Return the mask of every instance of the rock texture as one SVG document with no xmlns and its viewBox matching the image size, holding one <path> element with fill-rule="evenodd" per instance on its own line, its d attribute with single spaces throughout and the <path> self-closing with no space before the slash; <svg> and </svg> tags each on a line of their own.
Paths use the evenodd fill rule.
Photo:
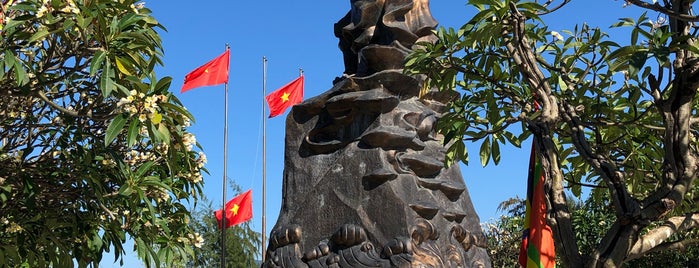
<svg viewBox="0 0 699 268">
<path fill-rule="evenodd" d="M 434 124 L 452 95 L 423 88 L 422 78 L 403 75 L 402 68 L 404 59 L 418 40 L 431 40 L 431 31 L 436 25 L 429 12 L 428 1 L 384 0 L 368 1 L 354 0 L 351 12 L 335 25 L 347 67 L 343 77 L 336 80 L 331 89 L 294 107 L 287 118 L 282 207 L 279 218 L 271 234 L 264 267 L 491 267 L 485 248 L 486 242 L 458 166 L 443 167 L 445 149 L 441 136 L 434 131 Z"/>
</svg>

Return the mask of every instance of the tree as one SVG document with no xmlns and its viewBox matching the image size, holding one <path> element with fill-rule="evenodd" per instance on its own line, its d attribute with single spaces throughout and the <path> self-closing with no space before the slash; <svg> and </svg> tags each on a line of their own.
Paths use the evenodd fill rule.
<svg viewBox="0 0 699 268">
<path fill-rule="evenodd" d="M 196 257 L 187 262 L 187 267 L 220 267 L 221 243 L 221 231 L 214 216 L 214 210 L 209 202 L 207 207 L 201 209 L 193 213 L 194 221 L 190 224 L 195 231 L 202 234 L 205 241 L 210 241 L 199 248 L 195 249 L 195 255 Z M 252 222 L 249 221 L 227 228 L 225 232 L 226 252 L 225 256 L 226 260 L 226 267 L 243 268 L 260 266 L 255 262 L 255 258 L 261 245 L 261 234 L 252 230 L 250 224 Z M 233 185 L 237 193 L 241 192 L 237 185 L 231 183 L 228 185 Z"/>
<path fill-rule="evenodd" d="M 498 210 L 506 213 L 492 222 L 483 223 L 484 231 L 487 238 L 489 254 L 492 267 L 519 267 L 518 256 L 520 251 L 520 247 L 522 239 L 522 229 L 524 225 L 525 205 L 525 200 L 515 197 L 499 203 Z"/>
<path fill-rule="evenodd" d="M 221 230 L 218 226 L 211 203 L 206 197 L 202 197 L 200 205 L 205 202 L 206 206 L 192 210 L 192 219 L 188 225 L 198 234 L 200 234 L 199 239 L 195 241 L 194 258 L 179 258 L 166 263 L 161 261 L 161 267 L 167 267 L 171 268 L 182 267 L 220 267 L 221 259 Z M 255 257 L 261 244 L 261 234 L 252 230 L 250 221 L 235 225 L 226 229 L 226 256 L 226 267 L 236 267 L 243 268 L 260 266 L 256 262 Z M 229 180 L 229 185 L 233 185 L 235 192 L 240 193 L 240 189 L 238 185 Z"/>
<path fill-rule="evenodd" d="M 455 141 L 448 151 L 449 160 L 468 159 L 464 142 L 481 141 L 481 164 L 500 162 L 500 144 L 519 145 L 532 135 L 546 177 L 549 224 L 553 230 L 557 253 L 564 267 L 617 267 L 651 252 L 687 247 L 698 242 L 683 235 L 697 227 L 699 216 L 695 202 L 697 169 L 696 121 L 697 107 L 696 92 L 699 85 L 699 60 L 695 43 L 697 32 L 692 22 L 699 19 L 691 13 L 693 0 L 667 0 L 656 3 L 628 0 L 624 3 L 658 14 L 658 21 L 650 21 L 644 12 L 636 19 L 623 18 L 612 27 L 629 27 L 629 44 L 617 44 L 598 28 L 584 24 L 562 34 L 548 30 L 542 15 L 554 13 L 570 0 L 548 1 L 544 4 L 511 0 L 471 0 L 470 4 L 477 9 L 477 14 L 458 30 L 441 28 L 437 31 L 438 41 L 433 44 L 426 43 L 406 61 L 408 72 L 427 75 L 427 85 L 444 90 L 456 90 L 461 93 L 438 122 L 438 127 L 445 136 L 445 142 Z M 585 185 L 591 185 L 593 197 L 607 193 L 615 218 L 593 249 L 581 253 L 573 227 L 573 216 L 565 196 L 567 186 L 578 197 Z"/>
<path fill-rule="evenodd" d="M 193 117 L 168 90 L 172 78 L 157 79 L 153 66 L 160 64 L 163 51 L 157 30 L 162 27 L 150 14 L 149 10 L 133 0 L 2 0 L 0 19 L 0 96 L 0 259 L 0 266 L 17 267 L 64 267 L 97 265 L 105 252 L 112 252 L 118 260 L 126 253 L 123 245 L 128 234 L 134 241 L 134 248 L 147 264 L 193 255 L 199 236 L 188 223 L 191 217 L 185 203 L 197 201 L 201 193 L 204 154 L 195 152 L 196 140 L 186 129 Z"/>
<path fill-rule="evenodd" d="M 485 224 L 485 229 L 488 241 L 493 267 L 518 267 L 517 256 L 519 252 L 521 240 L 521 232 L 524 214 L 524 200 L 515 197 L 502 202 L 497 209 L 505 213 L 496 220 Z M 599 237 L 603 235 L 609 223 L 615 217 L 610 205 L 602 201 L 589 198 L 583 201 L 569 201 L 573 216 L 573 224 L 579 248 L 585 253 L 597 246 Z M 696 267 L 699 256 L 699 247 L 693 247 L 683 250 L 677 250 L 646 254 L 640 258 L 632 260 L 627 263 L 629 267 L 645 268 L 662 267 Z M 696 239 L 696 232 L 691 232 L 686 239 Z M 574 200 L 574 197 L 567 200 Z"/>
</svg>

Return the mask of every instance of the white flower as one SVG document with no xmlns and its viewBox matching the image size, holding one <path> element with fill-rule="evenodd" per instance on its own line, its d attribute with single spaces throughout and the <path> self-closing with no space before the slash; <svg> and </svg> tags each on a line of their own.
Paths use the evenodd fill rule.
<svg viewBox="0 0 699 268">
<path fill-rule="evenodd" d="M 199 152 L 198 155 L 199 156 L 196 161 L 198 168 L 203 168 L 204 164 L 207 162 L 207 158 L 205 154 L 203 152 Z"/>
<path fill-rule="evenodd" d="M 559 33 L 556 31 L 551 31 L 551 35 L 558 41 L 563 41 L 563 36 Z"/>
<path fill-rule="evenodd" d="M 196 248 L 200 248 L 202 247 L 204 243 L 204 239 L 203 238 L 199 233 L 195 233 L 193 237 L 191 239 L 193 244 Z"/>
<path fill-rule="evenodd" d="M 46 6 L 44 5 L 42 5 L 37 11 L 36 16 L 39 18 L 43 17 L 48 10 Z"/>
<path fill-rule="evenodd" d="M 11 233 L 22 232 L 24 229 L 18 224 L 14 222 L 10 222 L 8 227 L 6 228 L 6 232 Z"/>
<path fill-rule="evenodd" d="M 203 179 L 203 177 L 200 172 L 198 172 L 196 173 L 191 175 L 190 178 L 192 183 L 198 183 L 202 181 Z"/>
<path fill-rule="evenodd" d="M 183 136 L 183 143 L 185 147 L 186 147 L 188 151 L 191 151 L 193 146 L 196 144 L 196 139 L 194 135 L 190 133 L 185 133 Z"/>
<path fill-rule="evenodd" d="M 147 119 L 147 115 L 145 114 L 140 114 L 138 119 L 139 119 L 140 122 L 145 122 Z"/>
</svg>

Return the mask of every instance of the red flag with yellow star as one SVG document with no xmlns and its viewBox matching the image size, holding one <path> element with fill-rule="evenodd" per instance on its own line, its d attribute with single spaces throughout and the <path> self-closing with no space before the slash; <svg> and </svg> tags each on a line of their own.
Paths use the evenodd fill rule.
<svg viewBox="0 0 699 268">
<path fill-rule="evenodd" d="M 270 111 L 269 119 L 281 114 L 289 107 L 299 103 L 303 100 L 304 76 L 299 76 L 298 78 L 267 95 L 266 98 Z"/>
<path fill-rule="evenodd" d="M 214 59 L 197 68 L 186 75 L 181 89 L 181 93 L 197 87 L 222 84 L 228 82 L 229 64 L 229 48 L 225 52 Z"/>
<path fill-rule="evenodd" d="M 227 228 L 246 221 L 250 220 L 252 217 L 252 194 L 250 189 L 227 202 L 224 209 L 226 218 L 225 223 Z M 222 226 L 222 210 L 216 210 L 214 214 L 217 220 L 219 228 Z"/>
</svg>

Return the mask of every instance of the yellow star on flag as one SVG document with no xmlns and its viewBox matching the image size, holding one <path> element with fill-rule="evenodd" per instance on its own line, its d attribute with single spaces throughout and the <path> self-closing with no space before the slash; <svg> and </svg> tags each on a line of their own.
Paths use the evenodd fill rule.
<svg viewBox="0 0 699 268">
<path fill-rule="evenodd" d="M 238 204 L 234 204 L 234 206 L 229 210 L 234 213 L 233 214 L 233 215 L 237 215 L 239 209 L 239 205 Z"/>
<path fill-rule="evenodd" d="M 289 99 L 290 94 L 286 92 L 284 92 L 284 94 L 280 97 L 282 101 L 283 102 L 287 102 Z"/>
</svg>

